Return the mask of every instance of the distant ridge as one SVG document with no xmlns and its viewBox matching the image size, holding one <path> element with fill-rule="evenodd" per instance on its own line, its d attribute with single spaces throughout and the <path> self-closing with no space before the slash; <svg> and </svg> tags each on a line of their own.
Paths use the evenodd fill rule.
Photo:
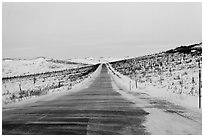
<svg viewBox="0 0 204 137">
<path fill-rule="evenodd" d="M 185 54 L 200 55 L 202 54 L 202 42 L 199 43 L 186 46 L 181 46 L 170 50 L 164 51 L 157 53 L 150 54 L 136 57 L 132 57 L 127 59 L 123 59 L 116 61 L 111 61 L 108 63 L 121 62 L 125 62 L 129 60 L 135 60 L 133 59 L 140 60 L 146 59 L 153 58 L 166 55 L 169 54 L 180 53 L 178 54 L 182 53 Z"/>
<path fill-rule="evenodd" d="M 48 60 L 50 59 L 42 56 L 39 57 L 31 58 L 26 59 L 24 58 L 4 58 L 1 60 L 33 60 L 42 58 L 43 59 Z"/>
<path fill-rule="evenodd" d="M 182 53 L 187 53 L 194 52 L 198 54 L 201 54 L 202 52 L 202 42 L 201 43 L 185 46 L 181 46 L 174 49 L 172 49 L 165 52 L 168 53 L 177 53 L 175 52 Z"/>
</svg>

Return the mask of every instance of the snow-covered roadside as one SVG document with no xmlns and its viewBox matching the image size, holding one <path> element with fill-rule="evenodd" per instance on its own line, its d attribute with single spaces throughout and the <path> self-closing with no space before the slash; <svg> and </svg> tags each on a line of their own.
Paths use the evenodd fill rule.
<svg viewBox="0 0 204 137">
<path fill-rule="evenodd" d="M 149 94 L 150 96 L 165 100 L 166 100 L 177 105 L 181 105 L 181 106 L 190 108 L 196 110 L 198 107 L 198 97 L 194 96 L 191 96 L 183 94 L 178 94 L 170 92 L 169 92 L 167 88 L 160 88 L 149 85 L 147 85 L 144 83 L 138 83 L 137 81 L 137 89 L 136 87 L 135 80 L 130 79 L 129 77 L 125 76 L 114 70 L 110 64 L 109 65 L 110 69 L 121 78 L 117 79 L 115 79 L 117 82 L 118 83 L 125 89 L 132 92 L 140 92 Z M 200 110 L 198 110 L 198 111 L 202 111 Z"/>
<path fill-rule="evenodd" d="M 5 111 L 11 108 L 16 107 L 23 107 L 23 106 L 31 104 L 41 100 L 46 101 L 52 100 L 61 96 L 67 95 L 72 93 L 80 91 L 81 89 L 89 87 L 89 86 L 95 79 L 100 73 L 101 71 L 102 65 L 99 65 L 99 66 L 93 73 L 88 76 L 89 77 L 85 79 L 81 82 L 74 85 L 71 90 L 70 89 L 69 91 L 67 86 L 65 86 L 55 89 L 53 89 L 48 92 L 50 93 L 45 95 L 39 96 L 38 96 L 26 99 L 19 102 L 14 103 L 10 104 L 5 104 L 1 107 L 4 108 L 1 110 Z"/>
<path fill-rule="evenodd" d="M 112 82 L 113 88 L 118 92 L 126 99 L 132 102 L 133 102 L 135 107 L 142 107 L 145 111 L 149 113 L 146 117 L 145 123 L 142 125 L 146 127 L 146 129 L 149 134 L 158 135 L 182 135 L 187 134 L 200 135 L 202 130 L 201 126 L 202 124 L 196 122 L 180 116 L 176 114 L 168 113 L 167 113 L 160 109 L 156 108 L 154 108 L 144 100 L 142 100 L 138 98 L 136 98 L 127 93 L 122 90 L 118 89 L 119 85 L 115 85 L 118 83 Z M 112 80 L 114 79 L 113 77 Z"/>
<path fill-rule="evenodd" d="M 189 117 L 185 117 L 185 113 L 184 115 L 179 115 L 176 111 L 177 111 L 175 107 L 175 111 L 175 113 L 173 108 L 169 109 L 173 112 L 167 112 L 168 108 L 167 110 L 160 108 L 156 107 L 148 101 L 148 95 L 146 94 L 140 94 L 140 99 L 138 96 L 134 96 L 129 93 L 132 93 L 133 86 L 130 92 L 130 79 L 128 79 L 128 78 L 118 74 L 118 72 L 116 76 L 116 72 L 111 72 L 113 71 L 109 70 L 109 74 L 111 75 L 112 83 L 113 88 L 118 92 L 126 99 L 134 103 L 135 104 L 132 106 L 144 108 L 143 109 L 150 114 L 146 116 L 146 118 L 145 123 L 143 124 L 146 128 L 147 132 L 151 134 L 158 135 L 158 134 L 162 135 L 183 134 L 181 135 L 188 134 L 198 135 L 202 134 L 202 123 L 200 117 L 201 119 L 201 112 L 196 114 L 199 118 L 195 120 L 193 119 L 189 119 Z M 134 90 L 135 93 L 142 93 L 142 90 Z M 192 113 L 189 115 L 193 115 L 196 113 Z"/>
</svg>

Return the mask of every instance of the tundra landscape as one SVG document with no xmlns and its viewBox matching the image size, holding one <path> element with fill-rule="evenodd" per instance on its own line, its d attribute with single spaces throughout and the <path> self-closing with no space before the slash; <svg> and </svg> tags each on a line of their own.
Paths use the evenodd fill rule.
<svg viewBox="0 0 204 137">
<path fill-rule="evenodd" d="M 202 110 L 203 106 L 202 85 L 202 2 L 136 2 L 119 0 L 120 2 L 24 2 L 2 2 L 2 103 L 2 135 L 202 135 Z"/>
</svg>

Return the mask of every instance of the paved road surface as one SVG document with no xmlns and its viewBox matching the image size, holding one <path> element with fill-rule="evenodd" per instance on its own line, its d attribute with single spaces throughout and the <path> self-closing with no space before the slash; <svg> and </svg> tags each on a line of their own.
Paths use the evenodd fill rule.
<svg viewBox="0 0 204 137">
<path fill-rule="evenodd" d="M 100 74 L 88 88 L 84 89 L 79 92 L 60 97 L 56 99 L 49 101 L 39 101 L 31 105 L 28 105 L 24 107 L 18 107 L 8 110 L 2 112 L 3 120 L 2 129 L 3 134 L 47 134 L 58 135 L 62 134 L 64 135 L 68 134 L 70 135 L 79 134 L 77 135 L 86 134 L 128 134 L 149 134 L 146 130 L 143 124 L 145 120 L 145 116 L 149 114 L 142 109 L 136 107 L 132 107 L 132 103 L 128 101 L 123 99 L 121 95 L 112 88 L 111 81 L 109 74 L 107 73 L 107 69 L 105 65 L 103 65 L 102 70 Z"/>
</svg>

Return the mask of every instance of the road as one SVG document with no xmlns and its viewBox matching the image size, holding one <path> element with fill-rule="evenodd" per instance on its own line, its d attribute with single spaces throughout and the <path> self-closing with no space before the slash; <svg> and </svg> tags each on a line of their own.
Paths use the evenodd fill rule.
<svg viewBox="0 0 204 137">
<path fill-rule="evenodd" d="M 133 134 L 149 134 L 143 124 L 145 120 L 145 116 L 149 115 L 149 113 L 145 111 L 140 107 L 135 107 L 132 102 L 126 100 L 117 92 L 116 92 L 112 86 L 110 76 L 107 72 L 107 68 L 104 64 L 100 74 L 88 88 L 82 89 L 78 92 L 56 98 L 52 100 L 46 101 L 42 100 L 22 107 L 14 107 L 8 110 L 2 112 L 2 131 L 3 135 L 9 134 L 10 135 L 16 134 L 43 135 L 73 135 L 77 134 L 78 135 L 95 135 L 102 134 L 109 135 L 126 134 L 124 135 Z"/>
</svg>

